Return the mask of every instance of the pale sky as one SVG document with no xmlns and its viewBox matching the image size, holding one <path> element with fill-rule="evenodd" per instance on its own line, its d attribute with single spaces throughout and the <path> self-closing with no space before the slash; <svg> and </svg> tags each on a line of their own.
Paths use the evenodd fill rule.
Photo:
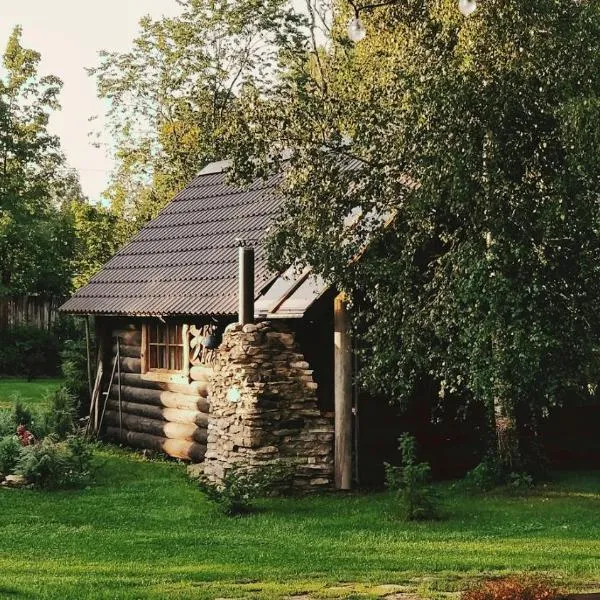
<svg viewBox="0 0 600 600">
<path fill-rule="evenodd" d="M 60 136 L 63 149 L 71 166 L 79 171 L 83 190 L 91 201 L 98 201 L 106 185 L 112 162 L 105 149 L 95 149 L 87 135 L 100 122 L 88 123 L 89 117 L 104 114 L 104 105 L 97 99 L 94 80 L 83 69 L 98 64 L 97 52 L 102 49 L 123 51 L 128 49 L 138 30 L 138 21 L 145 13 L 156 17 L 177 14 L 178 6 L 175 0 L 30 0 L 0 0 L 0 53 L 3 53 L 9 35 L 15 25 L 23 26 L 22 44 L 42 53 L 41 73 L 58 75 L 63 81 L 64 85 L 61 97 L 62 111 L 54 116 L 51 123 L 52 131 Z"/>
</svg>

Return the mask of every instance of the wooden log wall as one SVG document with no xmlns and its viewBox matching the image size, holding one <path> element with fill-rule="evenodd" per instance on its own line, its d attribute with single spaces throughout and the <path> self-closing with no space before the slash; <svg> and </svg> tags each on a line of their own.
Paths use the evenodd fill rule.
<svg viewBox="0 0 600 600">
<path fill-rule="evenodd" d="M 122 321 L 106 320 L 107 336 L 111 337 L 111 351 L 107 355 L 104 371 L 109 374 L 104 383 L 104 391 L 108 386 L 117 349 L 117 336 L 120 344 L 120 393 L 121 399 L 119 403 L 119 375 L 115 377 L 109 393 L 104 421 L 104 434 L 109 439 L 139 448 L 163 452 L 170 456 L 194 462 L 203 461 L 206 449 L 209 403 L 208 398 L 208 384 L 212 370 L 209 366 L 193 366 L 189 383 L 152 380 L 141 372 L 142 321 L 129 325 Z"/>
</svg>

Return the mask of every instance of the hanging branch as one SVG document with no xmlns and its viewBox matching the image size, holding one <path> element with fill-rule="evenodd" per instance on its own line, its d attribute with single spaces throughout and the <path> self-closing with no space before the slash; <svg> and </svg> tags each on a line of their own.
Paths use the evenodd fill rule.
<svg viewBox="0 0 600 600">
<path fill-rule="evenodd" d="M 355 0 L 346 0 L 352 7 L 358 19 L 360 12 L 364 11 L 368 11 L 372 10 L 376 8 L 398 4 L 399 0 L 389 0 L 382 2 L 358 6 Z"/>
</svg>

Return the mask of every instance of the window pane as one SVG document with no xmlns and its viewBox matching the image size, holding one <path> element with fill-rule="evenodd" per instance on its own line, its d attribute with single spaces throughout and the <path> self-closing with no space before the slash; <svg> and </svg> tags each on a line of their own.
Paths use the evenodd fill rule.
<svg viewBox="0 0 600 600">
<path fill-rule="evenodd" d="M 147 329 L 148 333 L 148 368 L 153 369 L 163 369 L 173 371 L 179 371 L 183 370 L 183 343 L 182 334 L 183 330 L 182 325 L 158 323 L 149 324 Z"/>
</svg>

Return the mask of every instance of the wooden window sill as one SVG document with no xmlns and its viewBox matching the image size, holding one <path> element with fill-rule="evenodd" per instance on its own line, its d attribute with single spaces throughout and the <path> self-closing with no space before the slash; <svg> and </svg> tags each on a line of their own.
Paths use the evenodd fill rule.
<svg viewBox="0 0 600 600">
<path fill-rule="evenodd" d="M 141 374 L 141 378 L 145 380 L 162 382 L 183 383 L 189 383 L 189 376 L 182 371 L 180 372 L 164 370 L 151 370 Z"/>
</svg>

